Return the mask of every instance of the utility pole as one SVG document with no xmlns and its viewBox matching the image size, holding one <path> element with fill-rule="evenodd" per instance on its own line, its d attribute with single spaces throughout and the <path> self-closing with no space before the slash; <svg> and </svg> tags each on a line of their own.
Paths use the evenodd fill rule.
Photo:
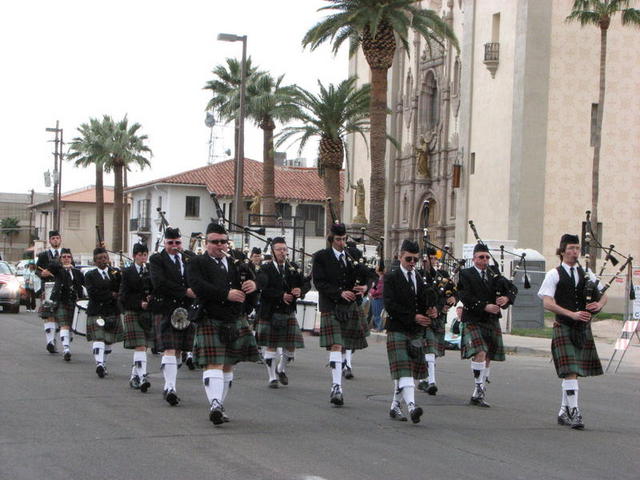
<svg viewBox="0 0 640 480">
<path fill-rule="evenodd" d="M 56 121 L 56 128 L 46 128 L 46 131 L 55 133 L 54 146 L 54 168 L 53 175 L 54 185 L 53 189 L 54 199 L 54 206 L 53 229 L 60 231 L 61 209 L 61 203 L 60 199 L 61 195 L 61 171 L 63 156 L 63 129 L 59 127 L 59 121 Z"/>
</svg>

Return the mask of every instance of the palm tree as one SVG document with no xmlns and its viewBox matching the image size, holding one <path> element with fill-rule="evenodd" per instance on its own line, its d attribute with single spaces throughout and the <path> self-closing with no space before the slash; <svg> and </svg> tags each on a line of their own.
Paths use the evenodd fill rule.
<svg viewBox="0 0 640 480">
<path fill-rule="evenodd" d="M 65 157 L 72 162 L 73 160 L 76 167 L 87 167 L 91 165 L 95 165 L 96 214 L 96 228 L 104 238 L 104 187 L 103 178 L 104 174 L 103 161 L 104 155 L 102 135 L 103 135 L 101 123 L 96 118 L 91 118 L 88 123 L 83 123 L 78 129 L 80 136 L 74 138 L 70 144 L 70 153 Z M 100 240 L 96 232 L 96 245 L 98 245 Z"/>
<path fill-rule="evenodd" d="M 396 36 L 409 53 L 408 32 L 412 30 L 426 39 L 429 49 L 433 42 L 441 45 L 447 40 L 458 49 L 458 43 L 451 26 L 441 19 L 435 11 L 428 9 L 420 9 L 416 0 L 325 0 L 331 4 L 318 10 L 333 10 L 339 12 L 328 16 L 313 27 L 307 32 L 302 41 L 303 46 L 308 46 L 313 50 L 326 41 L 330 41 L 335 54 L 346 39 L 350 40 L 350 54 L 354 55 L 360 45 L 370 68 L 372 92 L 370 106 L 370 119 L 371 123 L 370 144 L 371 173 L 370 186 L 370 230 L 373 235 L 382 236 L 384 232 L 385 177 L 385 161 L 387 133 L 386 118 L 387 112 L 387 71 L 392 66 L 396 48 Z"/>
<path fill-rule="evenodd" d="M 252 77 L 247 87 L 247 115 L 254 119 L 259 128 L 263 129 L 263 170 L 262 215 L 276 215 L 275 192 L 274 149 L 273 140 L 276 120 L 284 122 L 288 120 L 294 112 L 291 107 L 291 97 L 296 89 L 292 86 L 282 86 L 283 75 L 275 79 L 267 73 L 261 73 Z"/>
<path fill-rule="evenodd" d="M 296 86 L 291 105 L 293 109 L 292 118 L 301 122 L 301 125 L 285 127 L 278 137 L 277 144 L 278 146 L 294 136 L 299 143 L 299 153 L 303 150 L 308 141 L 313 138 L 319 138 L 318 157 L 319 171 L 324 171 L 323 177 L 326 194 L 339 204 L 340 192 L 340 173 L 345 155 L 345 136 L 352 133 L 360 134 L 366 140 L 365 134 L 369 126 L 368 114 L 371 92 L 370 85 L 356 88 L 356 78 L 352 77 L 341 82 L 337 87 L 332 84 L 326 87 L 318 80 L 319 93 L 315 94 Z M 330 213 L 327 208 L 325 219 L 325 231 L 328 233 L 331 224 Z"/>
<path fill-rule="evenodd" d="M 0 232 L 6 236 L 9 240 L 9 247 L 11 250 L 12 246 L 13 237 L 18 235 L 20 232 L 20 220 L 16 217 L 7 217 L 0 220 Z"/>
<path fill-rule="evenodd" d="M 600 58 L 598 106 L 596 114 L 596 124 L 594 134 L 594 148 L 592 168 L 592 187 L 591 226 L 592 231 L 597 235 L 598 227 L 599 166 L 600 160 L 601 138 L 605 97 L 606 79 L 607 35 L 611 20 L 617 13 L 621 15 L 622 25 L 629 25 L 640 26 L 640 9 L 629 8 L 630 0 L 575 0 L 573 5 L 571 14 L 565 20 L 569 22 L 576 21 L 580 22 L 581 26 L 594 25 L 600 28 Z M 595 271 L 596 250 L 594 242 L 591 249 L 590 255 L 592 262 L 592 267 Z"/>
</svg>

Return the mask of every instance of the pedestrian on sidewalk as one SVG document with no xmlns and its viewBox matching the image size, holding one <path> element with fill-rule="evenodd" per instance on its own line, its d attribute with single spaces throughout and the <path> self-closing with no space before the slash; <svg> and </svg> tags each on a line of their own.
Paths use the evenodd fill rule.
<svg viewBox="0 0 640 480">
<path fill-rule="evenodd" d="M 36 274 L 36 267 L 35 263 L 29 263 L 28 268 L 24 274 L 25 286 L 26 293 L 27 297 L 27 301 L 26 306 L 28 312 L 35 312 L 36 308 L 36 296 L 37 292 L 41 289 L 41 283 L 40 279 Z"/>
<path fill-rule="evenodd" d="M 382 319 L 381 315 L 384 308 L 384 300 L 383 296 L 384 286 L 384 277 L 385 273 L 383 264 L 379 264 L 376 269 L 377 279 L 370 290 L 370 295 L 373 320 L 373 331 L 380 332 L 383 330 Z"/>
</svg>

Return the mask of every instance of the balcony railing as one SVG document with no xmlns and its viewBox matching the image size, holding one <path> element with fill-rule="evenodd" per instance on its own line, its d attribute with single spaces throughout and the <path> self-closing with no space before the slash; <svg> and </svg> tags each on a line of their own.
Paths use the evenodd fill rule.
<svg viewBox="0 0 640 480">
<path fill-rule="evenodd" d="M 491 74 L 492 78 L 495 77 L 495 73 L 498 67 L 499 61 L 499 48 L 500 44 L 497 42 L 492 42 L 490 43 L 485 43 L 484 47 L 484 63 Z"/>
<path fill-rule="evenodd" d="M 139 218 L 134 218 L 130 219 L 130 232 L 151 232 L 151 219 L 148 217 L 141 217 Z"/>
</svg>

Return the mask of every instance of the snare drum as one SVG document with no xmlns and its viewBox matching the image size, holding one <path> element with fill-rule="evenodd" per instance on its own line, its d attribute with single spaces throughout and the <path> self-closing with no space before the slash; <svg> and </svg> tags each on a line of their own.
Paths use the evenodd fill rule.
<svg viewBox="0 0 640 480">
<path fill-rule="evenodd" d="M 72 331 L 77 334 L 81 336 L 86 336 L 87 326 L 87 314 L 88 300 L 80 300 L 76 302 L 76 306 L 73 319 L 72 327 Z"/>
</svg>

